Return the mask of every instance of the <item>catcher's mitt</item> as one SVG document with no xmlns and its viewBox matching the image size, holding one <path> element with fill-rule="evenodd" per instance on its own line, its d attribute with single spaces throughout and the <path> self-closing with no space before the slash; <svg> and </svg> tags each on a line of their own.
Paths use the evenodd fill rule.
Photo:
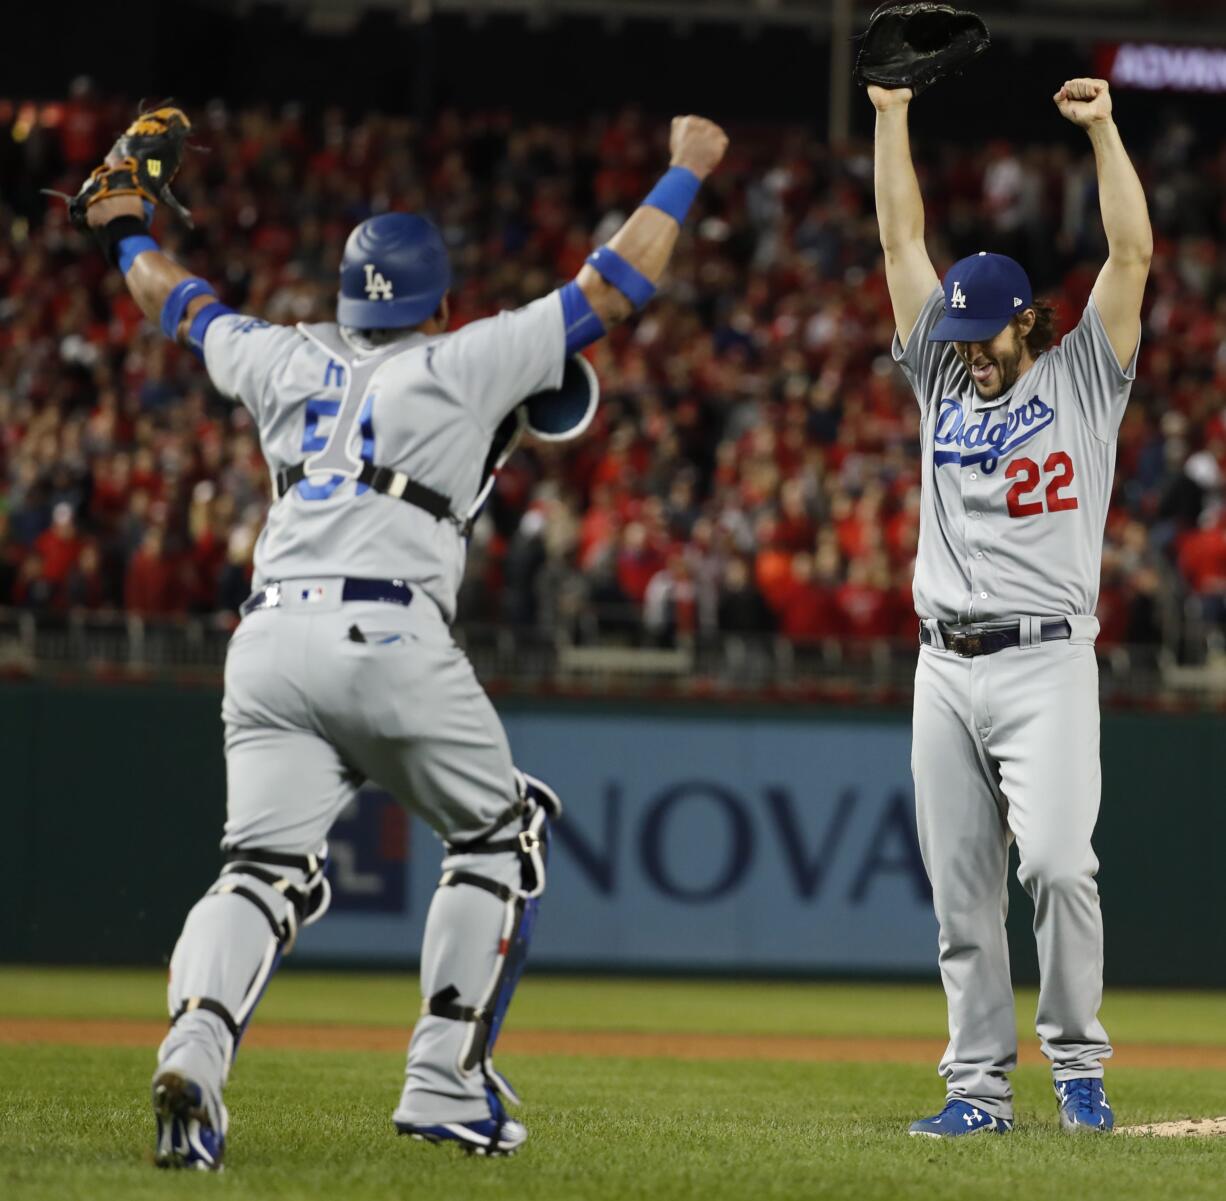
<svg viewBox="0 0 1226 1201">
<path fill-rule="evenodd" d="M 88 229 L 86 211 L 100 199 L 126 195 L 136 195 L 149 204 L 165 203 L 191 228 L 191 214 L 171 192 L 170 185 L 179 170 L 191 125 L 186 115 L 177 108 L 164 106 L 140 113 L 115 143 L 103 163 L 90 174 L 76 195 L 68 199 L 68 214 L 74 225 L 83 230 Z"/>
<path fill-rule="evenodd" d="M 857 57 L 855 74 L 858 85 L 876 84 L 886 88 L 910 88 L 915 95 L 936 80 L 959 70 L 989 47 L 990 37 L 984 22 L 974 13 L 935 3 L 883 4 L 872 14 Z"/>
</svg>

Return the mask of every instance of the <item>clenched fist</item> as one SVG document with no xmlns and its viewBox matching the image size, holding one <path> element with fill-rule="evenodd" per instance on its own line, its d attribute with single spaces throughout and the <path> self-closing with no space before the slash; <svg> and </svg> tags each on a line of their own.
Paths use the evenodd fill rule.
<svg viewBox="0 0 1226 1201">
<path fill-rule="evenodd" d="M 1093 78 L 1079 78 L 1066 81 L 1053 98 L 1062 116 L 1074 124 L 1084 129 L 1111 119 L 1112 103 L 1107 81 Z"/>
<path fill-rule="evenodd" d="M 723 130 L 713 122 L 700 116 L 688 115 L 673 118 L 670 135 L 671 166 L 686 167 L 700 179 L 705 179 L 720 163 L 729 144 L 729 139 Z"/>
</svg>

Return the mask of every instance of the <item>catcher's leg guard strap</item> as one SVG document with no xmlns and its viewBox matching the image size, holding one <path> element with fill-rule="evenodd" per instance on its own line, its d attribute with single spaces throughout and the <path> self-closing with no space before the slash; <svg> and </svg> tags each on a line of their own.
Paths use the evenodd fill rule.
<svg viewBox="0 0 1226 1201">
<path fill-rule="evenodd" d="M 242 861 L 294 868 L 310 876 L 320 873 L 327 867 L 326 845 L 321 852 L 314 854 L 299 854 L 275 851 L 253 847 L 232 848 L 226 851 L 225 858 L 227 863 Z"/>
<path fill-rule="evenodd" d="M 292 937 L 289 914 L 294 912 L 292 908 L 288 911 L 284 922 L 278 921 L 271 909 L 256 892 L 239 884 L 229 881 L 222 881 L 211 890 L 211 895 L 234 895 L 246 900 L 259 910 L 267 922 L 274 938 L 280 943 L 284 943 Z"/>
<path fill-rule="evenodd" d="M 486 1015 L 484 1010 L 478 1007 L 460 1005 L 456 1003 L 461 993 L 454 985 L 449 985 L 422 1002 L 422 1016 L 429 1015 L 462 1022 L 476 1022 L 484 1020 Z"/>
<path fill-rule="evenodd" d="M 228 1009 L 220 1003 L 210 998 L 196 997 L 190 997 L 185 999 L 171 1017 L 169 1024 L 173 1027 L 185 1014 L 199 1010 L 207 1011 L 219 1017 L 230 1033 L 236 1043 L 241 1036 L 241 1029 Z"/>
<path fill-rule="evenodd" d="M 453 886 L 462 884 L 480 888 L 490 893 L 503 902 L 507 902 L 517 895 L 516 890 L 507 885 L 473 873 L 457 870 L 445 871 L 439 882 L 439 887 Z"/>
<path fill-rule="evenodd" d="M 221 878 L 211 891 L 218 894 L 234 894 L 248 900 L 263 912 L 286 955 L 294 948 L 299 927 L 312 924 L 322 917 L 330 905 L 331 893 L 325 874 L 327 862 L 326 851 L 320 854 L 298 855 L 255 848 L 238 848 L 227 852 Z M 248 886 L 235 880 L 234 876 L 247 877 L 268 887 L 288 902 L 283 918 L 278 920 L 268 905 Z M 291 869 L 292 875 L 271 868 Z"/>
<path fill-rule="evenodd" d="M 502 821 L 496 829 L 479 839 L 460 844 L 447 843 L 451 855 L 489 855 L 513 852 L 519 855 L 521 862 L 521 894 L 526 897 L 538 897 L 544 892 L 548 846 L 548 823 L 561 817 L 562 803 L 549 785 L 516 769 L 515 776 L 521 802 L 516 814 L 520 819 L 520 829 L 503 837 L 493 837 L 494 832 L 500 832 L 506 823 Z"/>
<path fill-rule="evenodd" d="M 521 792 L 520 798 L 490 827 L 482 835 L 466 840 L 450 840 L 445 843 L 449 854 L 486 853 L 493 849 L 507 849 L 508 840 L 494 841 L 494 836 L 500 833 L 523 814 L 523 797 Z"/>
</svg>

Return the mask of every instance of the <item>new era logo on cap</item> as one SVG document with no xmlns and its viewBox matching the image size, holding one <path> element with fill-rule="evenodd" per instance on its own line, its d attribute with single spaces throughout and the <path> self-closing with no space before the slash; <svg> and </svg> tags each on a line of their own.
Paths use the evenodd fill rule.
<svg viewBox="0 0 1226 1201">
<path fill-rule="evenodd" d="M 1018 311 L 1033 303 L 1031 286 L 1024 270 L 1017 262 L 1006 256 L 982 252 L 957 262 L 944 277 L 945 311 L 929 335 L 931 341 L 981 342 L 990 340 L 1001 332 Z"/>
</svg>

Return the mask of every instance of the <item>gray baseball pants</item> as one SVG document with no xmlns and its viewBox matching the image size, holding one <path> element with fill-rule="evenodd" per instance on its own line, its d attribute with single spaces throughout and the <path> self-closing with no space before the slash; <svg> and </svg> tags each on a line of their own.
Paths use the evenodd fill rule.
<svg viewBox="0 0 1226 1201">
<path fill-rule="evenodd" d="M 332 825 L 365 778 L 375 780 L 449 841 L 471 841 L 497 825 L 518 801 L 510 750 L 500 720 L 434 604 L 419 592 L 408 607 L 386 603 L 341 603 L 339 579 L 287 582 L 283 608 L 255 612 L 243 619 L 227 652 L 224 711 L 228 796 L 223 846 L 303 855 L 320 853 Z M 211 890 L 191 909 L 172 957 L 168 997 L 172 1016 L 191 997 L 216 1000 L 244 1027 L 279 961 L 282 949 L 255 903 L 233 892 Z M 422 949 L 422 993 L 427 998 L 454 984 L 460 1004 L 480 1005 L 496 968 L 506 906 L 496 896 L 472 887 L 440 888 L 428 914 Z M 490 1116 L 481 1068 L 465 1070 L 459 1063 L 470 1026 L 426 1013 L 418 1019 L 409 1050 L 405 1087 L 395 1117 L 403 1122 L 471 1121 Z M 222 1017 L 198 1007 L 176 1020 L 158 1052 L 159 1070 L 181 1070 L 202 1087 L 211 1118 L 225 1126 L 221 1094 L 237 1042 Z M 443 869 L 468 870 L 516 889 L 520 887 L 520 860 L 514 852 L 448 855 Z M 289 908 L 283 890 L 246 875 L 241 882 L 281 921 Z M 305 873 L 286 866 L 277 873 L 292 883 L 303 883 Z"/>
<path fill-rule="evenodd" d="M 920 847 L 932 885 L 939 927 L 939 963 L 948 1004 L 949 1044 L 939 1067 L 950 1099 L 966 1099 L 997 1117 L 1013 1118 L 1009 1073 L 1017 1064 L 1017 1033 L 1005 927 L 1009 843 L 1016 838 L 1020 856 L 1019 879 L 1034 902 L 1040 985 L 1035 1027 L 1056 1080 L 1100 1075 L 1111 1048 L 1098 1016 L 1102 996 L 1103 936 L 1092 837 L 1100 802 L 1098 675 L 1093 643 L 1098 623 L 1092 618 L 1072 618 L 1073 637 L 965 659 L 947 650 L 922 645 L 916 674 L 912 760 Z"/>
</svg>

